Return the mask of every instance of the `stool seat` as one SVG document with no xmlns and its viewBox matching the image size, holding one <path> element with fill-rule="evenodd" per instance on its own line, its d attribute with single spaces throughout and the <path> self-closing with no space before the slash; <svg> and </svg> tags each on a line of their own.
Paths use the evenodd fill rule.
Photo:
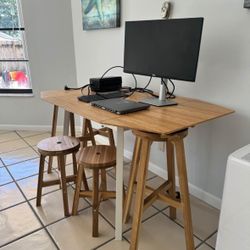
<svg viewBox="0 0 250 250">
<path fill-rule="evenodd" d="M 48 156 L 54 156 L 63 154 L 64 155 L 69 154 L 75 152 L 79 149 L 80 145 L 80 144 L 79 140 L 73 137 L 67 136 L 54 136 L 56 137 L 52 137 L 44 139 L 38 143 L 37 147 L 40 154 Z"/>
<path fill-rule="evenodd" d="M 89 146 L 82 149 L 79 154 L 78 163 L 83 166 L 87 168 L 106 168 L 114 166 L 116 163 L 116 151 L 115 147 L 111 146 L 103 145 L 97 145 L 93 146 Z"/>
</svg>

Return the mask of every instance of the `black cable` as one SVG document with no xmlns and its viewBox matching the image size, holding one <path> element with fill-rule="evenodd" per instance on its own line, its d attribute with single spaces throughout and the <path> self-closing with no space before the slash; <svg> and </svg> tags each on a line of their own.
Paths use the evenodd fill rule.
<svg viewBox="0 0 250 250">
<path fill-rule="evenodd" d="M 64 87 L 64 90 L 68 91 L 69 90 L 78 90 L 82 88 L 83 87 L 72 88 L 74 87 L 68 87 L 66 84 Z"/>
<path fill-rule="evenodd" d="M 147 89 L 151 82 L 152 78 L 152 76 L 150 76 L 150 78 L 148 82 L 144 88 L 145 89 Z"/>
<path fill-rule="evenodd" d="M 161 83 L 164 84 L 164 85 L 166 89 L 166 98 L 169 98 L 170 93 L 166 82 L 165 82 L 163 78 L 161 78 Z"/>
<path fill-rule="evenodd" d="M 116 65 L 118 66 L 113 66 L 106 70 L 103 74 L 100 79 L 101 79 L 110 71 L 115 68 L 120 68 L 124 69 L 124 67 L 122 66 Z M 131 89 L 131 94 L 127 96 L 130 96 L 134 93 L 137 88 L 137 80 L 134 74 L 132 73 L 130 74 L 133 76 L 134 80 L 134 86 L 135 84 L 134 89 Z"/>
<path fill-rule="evenodd" d="M 171 79 L 168 80 L 171 82 L 171 83 L 173 87 L 172 91 L 170 96 L 172 96 L 169 98 L 173 98 L 177 97 L 174 95 L 175 89 L 175 85 Z"/>
<path fill-rule="evenodd" d="M 84 95 L 83 91 L 87 86 L 89 89 L 89 84 L 87 84 L 81 87 L 73 88 L 75 87 L 69 87 L 66 85 L 65 84 L 64 90 L 68 91 L 71 90 L 79 90 L 80 88 L 82 95 Z"/>
<path fill-rule="evenodd" d="M 122 66 L 117 65 L 119 66 L 113 66 L 106 70 L 103 74 L 100 79 L 101 79 L 110 71 L 115 68 L 120 68 L 124 69 L 124 67 Z"/>
<path fill-rule="evenodd" d="M 168 79 L 171 83 L 173 87 L 172 91 L 170 92 L 166 82 L 165 82 L 163 78 L 161 80 L 164 85 L 165 85 L 166 89 L 166 98 L 169 99 L 174 99 L 175 97 L 174 93 L 175 89 L 175 86 L 172 80 L 170 79 Z"/>
</svg>

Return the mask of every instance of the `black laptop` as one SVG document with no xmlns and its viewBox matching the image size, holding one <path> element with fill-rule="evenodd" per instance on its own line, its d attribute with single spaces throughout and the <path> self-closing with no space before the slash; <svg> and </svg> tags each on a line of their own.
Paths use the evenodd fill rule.
<svg viewBox="0 0 250 250">
<path fill-rule="evenodd" d="M 151 106 L 149 104 L 141 103 L 136 102 L 128 100 L 121 98 L 116 98 L 114 99 L 108 99 L 97 101 L 91 102 L 91 105 L 120 115 L 147 109 L 148 108 Z"/>
</svg>

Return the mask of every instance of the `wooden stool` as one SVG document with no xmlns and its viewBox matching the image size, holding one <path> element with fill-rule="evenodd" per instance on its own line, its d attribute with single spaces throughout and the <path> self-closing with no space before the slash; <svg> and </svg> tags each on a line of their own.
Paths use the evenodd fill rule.
<svg viewBox="0 0 250 250">
<path fill-rule="evenodd" d="M 110 146 L 115 147 L 115 143 L 112 129 L 107 127 L 105 127 L 98 129 L 93 129 L 92 126 L 91 121 L 87 119 L 84 119 L 83 121 L 83 125 L 82 136 L 77 138 L 81 141 L 81 148 L 85 147 L 88 145 L 88 141 L 90 141 L 92 146 L 96 146 L 95 135 L 100 135 L 105 137 L 108 138 Z M 103 190 L 107 189 L 107 182 L 106 171 L 105 169 L 101 169 L 101 176 L 103 188 Z"/>
<path fill-rule="evenodd" d="M 92 197 L 92 237 L 98 237 L 98 214 L 100 202 L 105 199 L 111 198 L 115 198 L 115 191 L 107 191 L 106 187 L 106 183 L 103 183 L 103 178 L 99 188 L 99 174 L 100 170 L 104 170 L 111 167 L 115 167 L 116 161 L 116 150 L 114 146 L 100 145 L 92 146 L 85 147 L 80 151 L 78 164 L 78 171 L 76 187 L 73 204 L 72 215 L 76 215 L 78 207 L 79 199 L 81 197 Z M 93 184 L 92 191 L 86 190 L 81 190 L 81 185 L 83 178 L 84 168 L 88 168 L 93 170 Z"/>
<path fill-rule="evenodd" d="M 183 211 L 184 224 L 186 244 L 186 250 L 194 250 L 194 244 L 192 223 L 189 196 L 184 146 L 183 139 L 187 134 L 187 130 L 168 135 L 163 135 L 137 131 L 133 131 L 136 137 L 136 140 L 130 175 L 130 179 L 127 194 L 125 201 L 124 214 L 123 222 L 127 222 L 134 188 L 136 182 L 136 188 L 135 207 L 133 211 L 133 217 L 131 239 L 130 250 L 134 250 L 138 249 L 138 241 L 142 215 L 143 211 L 149 207 L 158 199 L 169 204 L 170 206 L 170 216 L 172 219 L 176 219 L 176 208 L 181 208 Z M 155 141 L 165 141 L 167 148 L 167 158 L 168 180 L 161 185 L 156 190 L 150 187 L 145 185 L 148 168 L 148 166 L 151 144 Z M 175 148 L 180 188 L 180 198 L 176 196 L 175 185 L 174 147 Z M 145 193 L 150 194 L 145 198 Z"/>
<path fill-rule="evenodd" d="M 58 136 L 56 137 L 51 137 L 43 140 L 38 143 L 37 147 L 40 154 L 40 158 L 39 173 L 38 179 L 37 196 L 36 205 L 39 206 L 41 205 L 41 201 L 42 189 L 43 187 L 55 185 L 60 184 L 62 189 L 64 208 L 64 212 L 65 216 L 69 216 L 68 200 L 67 191 L 67 182 L 76 181 L 77 171 L 77 167 L 76 154 L 80 147 L 80 143 L 77 139 L 73 137 L 63 136 Z M 60 174 L 60 179 L 56 180 L 46 181 L 43 180 L 45 160 L 46 156 L 56 156 L 58 161 L 58 167 Z M 66 176 L 65 165 L 65 156 L 72 153 L 73 161 L 73 172 L 74 174 L 70 176 Z M 85 179 L 86 182 L 86 176 Z"/>
</svg>

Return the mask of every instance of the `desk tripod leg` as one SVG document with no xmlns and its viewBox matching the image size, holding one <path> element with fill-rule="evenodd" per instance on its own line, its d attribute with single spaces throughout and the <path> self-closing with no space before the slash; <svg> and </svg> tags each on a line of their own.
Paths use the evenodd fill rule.
<svg viewBox="0 0 250 250">
<path fill-rule="evenodd" d="M 169 195 L 173 198 L 175 199 L 176 194 L 175 183 L 175 172 L 174 155 L 174 147 L 171 141 L 167 139 L 166 144 L 167 162 L 168 177 L 168 181 L 173 184 L 169 190 Z M 176 219 L 176 208 L 174 207 L 170 207 L 170 218 L 174 220 Z"/>
<path fill-rule="evenodd" d="M 149 157 L 150 151 L 151 141 L 143 137 L 142 142 L 140 155 L 144 156 L 139 158 L 141 159 L 140 160 L 137 177 L 137 184 L 135 202 L 135 206 L 133 216 L 131 239 L 130 250 L 137 250 L 138 248 L 138 244 L 139 234 L 141 223 L 142 218 L 144 201 L 145 187 L 146 178 L 147 174 Z"/>
<path fill-rule="evenodd" d="M 123 222 L 126 223 L 128 222 L 129 218 L 129 214 L 131 207 L 132 199 L 134 191 L 134 184 L 136 180 L 138 166 L 139 160 L 140 151 L 141 139 L 138 137 L 136 137 L 135 145 L 134 147 L 133 158 L 131 163 L 131 167 L 129 181 L 128 187 L 127 194 L 125 198 L 124 212 L 123 217 Z"/>
<path fill-rule="evenodd" d="M 53 116 L 52 122 L 52 126 L 51 137 L 55 136 L 56 134 L 57 121 L 58 117 L 58 106 L 54 105 Z M 52 166 L 53 160 L 53 156 L 49 156 L 48 167 L 47 172 L 50 173 L 52 172 Z"/>
<path fill-rule="evenodd" d="M 194 243 L 193 232 L 192 221 L 190 204 L 189 195 L 188 183 L 186 165 L 185 156 L 185 152 L 183 138 L 178 138 L 173 141 L 174 145 L 175 143 L 176 155 L 177 163 L 179 178 L 180 187 L 181 201 L 183 205 L 183 209 L 184 227 L 185 231 L 186 247 L 187 250 L 194 250 Z"/>
</svg>

